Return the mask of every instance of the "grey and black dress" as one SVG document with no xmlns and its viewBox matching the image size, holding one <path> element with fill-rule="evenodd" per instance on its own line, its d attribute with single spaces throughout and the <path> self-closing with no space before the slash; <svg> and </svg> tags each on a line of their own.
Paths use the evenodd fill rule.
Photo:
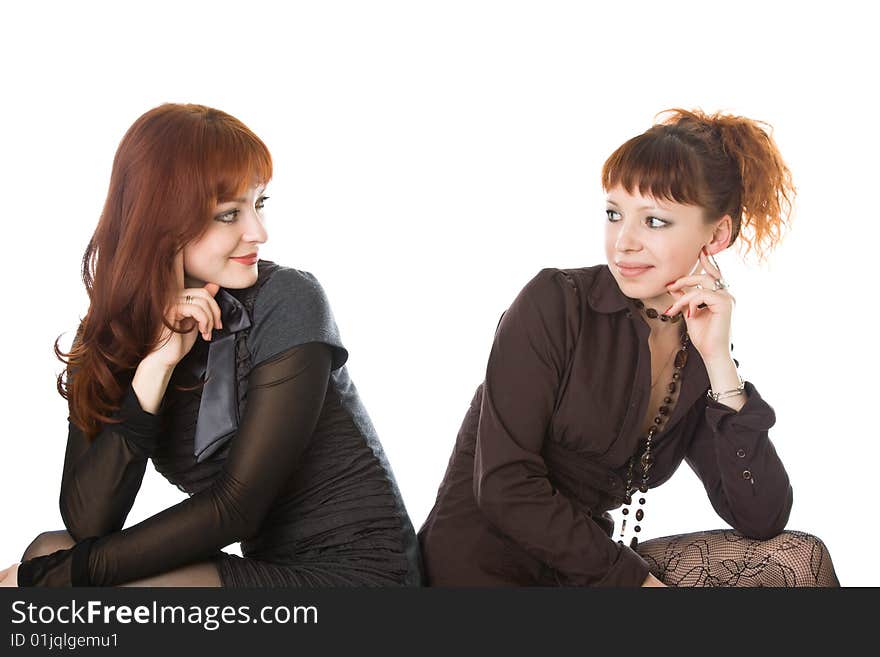
<svg viewBox="0 0 880 657">
<path fill-rule="evenodd" d="M 91 443 L 70 423 L 60 498 L 61 517 L 76 543 L 73 547 L 24 561 L 19 568 L 19 586 L 115 585 L 158 574 L 193 562 L 214 562 L 224 587 L 400 586 L 422 584 L 421 565 L 416 536 L 380 442 L 345 367 L 347 356 L 322 287 L 310 273 L 260 260 L 256 285 L 242 290 L 221 288 L 216 297 L 224 324 L 207 343 L 200 338 L 175 370 L 157 414 L 143 411 L 128 379 L 127 392 L 118 413 L 119 423 L 107 423 Z M 163 476 L 190 496 L 186 500 L 123 530 L 124 522 L 137 494 L 149 459 Z M 243 558 L 221 549 L 240 540 Z"/>
</svg>

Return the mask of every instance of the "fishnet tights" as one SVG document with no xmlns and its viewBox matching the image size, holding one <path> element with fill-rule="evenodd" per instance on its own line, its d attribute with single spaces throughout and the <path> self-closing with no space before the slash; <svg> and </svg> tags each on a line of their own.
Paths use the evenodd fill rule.
<svg viewBox="0 0 880 657">
<path fill-rule="evenodd" d="M 774 537 L 764 540 L 749 538 L 731 529 L 718 529 L 651 539 L 639 544 L 636 550 L 647 562 L 653 575 L 670 587 L 840 587 L 830 555 L 823 541 L 817 537 L 800 531 L 786 530 Z"/>
</svg>

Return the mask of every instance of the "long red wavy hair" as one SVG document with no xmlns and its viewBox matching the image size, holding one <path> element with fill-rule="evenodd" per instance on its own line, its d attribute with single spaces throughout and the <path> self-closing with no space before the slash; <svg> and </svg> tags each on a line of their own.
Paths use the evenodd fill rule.
<svg viewBox="0 0 880 657">
<path fill-rule="evenodd" d="M 185 244 L 200 237 L 209 225 L 215 205 L 241 195 L 251 182 L 267 183 L 272 177 L 272 159 L 267 147 L 247 126 L 225 112 L 201 105 L 165 103 L 140 116 L 123 136 L 114 158 L 107 197 L 97 226 L 82 257 L 82 279 L 89 297 L 89 309 L 80 324 L 69 353 L 59 350 L 57 337 L 54 348 L 57 357 L 68 366 L 57 378 L 58 393 L 68 401 L 70 420 L 91 440 L 97 435 L 101 424 L 120 421 L 110 415 L 118 410 L 125 391 L 139 362 L 157 347 L 163 325 L 174 331 L 165 318 L 165 310 L 177 296 L 174 257 Z"/>
</svg>

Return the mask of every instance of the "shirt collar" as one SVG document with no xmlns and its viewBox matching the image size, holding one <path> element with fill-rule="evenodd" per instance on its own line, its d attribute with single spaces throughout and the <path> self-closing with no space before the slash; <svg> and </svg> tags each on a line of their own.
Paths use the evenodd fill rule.
<svg viewBox="0 0 880 657">
<path fill-rule="evenodd" d="M 629 297 L 623 294 L 608 265 L 604 264 L 598 266 L 598 271 L 587 297 L 588 303 L 594 310 L 604 313 L 613 313 L 627 310 L 631 312 L 630 317 L 641 316 L 641 329 L 647 334 L 650 330 L 648 323 L 634 303 L 635 299 Z M 708 382 L 708 374 L 702 359 L 691 343 L 688 350 L 694 352 L 689 357 L 689 362 L 692 360 L 697 363 L 694 367 L 697 371 L 696 378 L 702 383 L 704 379 Z M 690 381 L 686 378 L 683 385 L 687 386 L 692 384 L 694 377 Z"/>
<path fill-rule="evenodd" d="M 636 306 L 633 299 L 623 294 L 608 265 L 604 264 L 599 266 L 591 288 L 587 296 L 588 304 L 596 311 L 609 314 L 626 310 L 632 311 L 627 314 L 632 318 L 640 318 L 635 324 L 635 330 L 643 339 L 640 346 L 645 362 L 650 362 L 647 340 L 650 330 L 648 323 Z M 683 370 L 679 398 L 673 410 L 672 416 L 667 421 L 671 424 L 677 421 L 700 397 L 704 395 L 710 384 L 707 370 L 701 356 L 693 345 L 689 343 L 687 361 Z M 646 378 L 650 382 L 650 373 Z"/>
<path fill-rule="evenodd" d="M 589 304 L 594 310 L 605 313 L 611 313 L 618 312 L 631 307 L 632 300 L 623 294 L 608 265 L 604 264 L 598 267 L 598 272 L 595 277 L 587 298 Z"/>
</svg>

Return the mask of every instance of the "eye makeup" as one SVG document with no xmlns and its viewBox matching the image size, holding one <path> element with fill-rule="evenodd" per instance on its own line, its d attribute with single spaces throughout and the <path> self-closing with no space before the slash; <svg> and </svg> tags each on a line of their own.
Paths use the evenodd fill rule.
<svg viewBox="0 0 880 657">
<path fill-rule="evenodd" d="M 218 214 L 213 218 L 217 221 L 228 224 L 233 223 L 237 220 L 236 218 L 240 210 L 238 209 L 231 209 L 231 210 Z M 271 197 L 264 195 L 258 198 L 255 204 L 255 208 L 259 211 L 263 209 L 265 201 Z"/>
</svg>

